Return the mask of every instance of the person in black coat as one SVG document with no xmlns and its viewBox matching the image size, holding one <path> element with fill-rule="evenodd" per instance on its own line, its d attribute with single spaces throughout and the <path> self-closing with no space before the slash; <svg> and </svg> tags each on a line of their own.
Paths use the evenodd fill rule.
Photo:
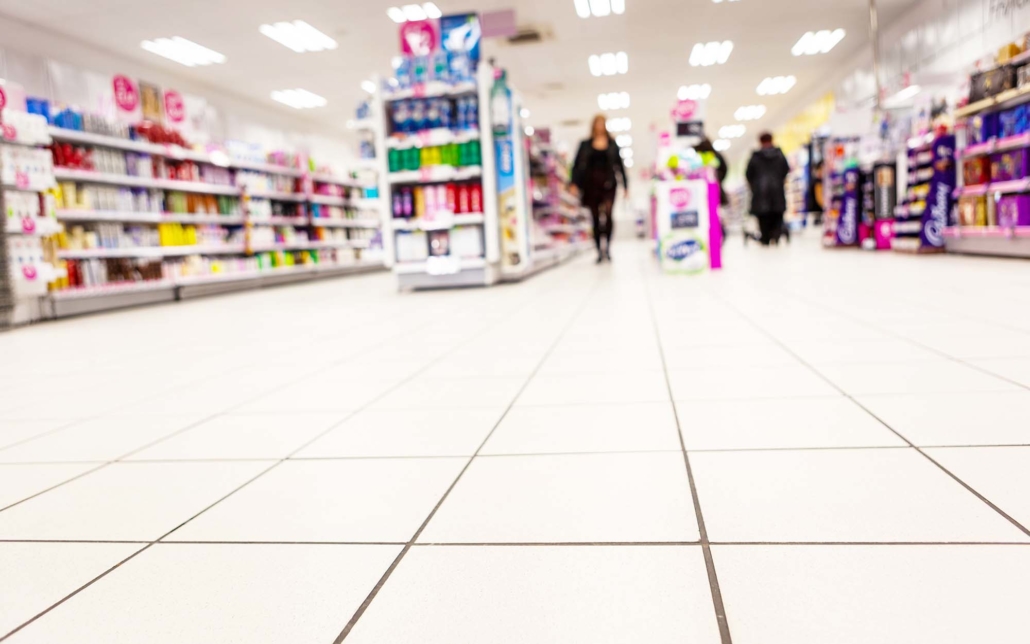
<svg viewBox="0 0 1030 644">
<path fill-rule="evenodd" d="M 613 228 L 612 215 L 618 184 L 621 180 L 624 190 L 624 196 L 628 197 L 628 179 L 619 147 L 608 133 L 605 116 L 597 115 L 592 121 L 591 136 L 580 144 L 571 173 L 572 191 L 580 196 L 582 204 L 590 210 L 592 216 L 593 232 L 598 254 L 597 264 L 607 259 L 611 261 L 610 247 Z M 602 238 L 606 242 L 602 248 Z"/>
<path fill-rule="evenodd" d="M 766 131 L 759 136 L 760 148 L 754 152 L 748 164 L 746 176 L 751 192 L 751 205 L 750 212 L 758 218 L 761 233 L 760 240 L 763 246 L 778 242 L 784 227 L 784 214 L 786 210 L 785 182 L 790 170 L 788 162 L 782 151 L 773 145 L 773 136 Z"/>
</svg>

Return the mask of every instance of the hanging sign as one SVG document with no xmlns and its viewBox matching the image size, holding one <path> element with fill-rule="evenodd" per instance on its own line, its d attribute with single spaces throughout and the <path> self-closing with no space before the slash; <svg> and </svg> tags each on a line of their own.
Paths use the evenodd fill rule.
<svg viewBox="0 0 1030 644">
<path fill-rule="evenodd" d="M 181 94 L 173 90 L 168 90 L 164 92 L 164 108 L 165 114 L 169 122 L 174 123 L 180 123 L 185 120 L 185 103 Z"/>
<path fill-rule="evenodd" d="M 2 109 L 6 106 L 7 102 L 7 97 L 3 87 L 0 87 L 0 109 Z"/>
<path fill-rule="evenodd" d="M 117 75 L 113 77 L 112 87 L 113 85 L 115 103 L 119 109 L 125 112 L 132 112 L 136 110 L 139 104 L 139 92 L 135 82 L 126 76 L 122 75 Z"/>
<path fill-rule="evenodd" d="M 403 54 L 411 56 L 427 56 L 439 48 L 439 32 L 438 23 L 433 20 L 423 20 L 419 21 L 409 21 L 402 24 L 400 28 L 401 49 Z"/>
</svg>

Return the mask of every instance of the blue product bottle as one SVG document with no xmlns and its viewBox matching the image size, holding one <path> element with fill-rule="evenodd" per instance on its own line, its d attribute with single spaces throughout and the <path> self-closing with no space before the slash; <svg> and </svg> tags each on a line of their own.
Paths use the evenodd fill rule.
<svg viewBox="0 0 1030 644">
<path fill-rule="evenodd" d="M 451 83 L 456 84 L 471 81 L 470 61 L 466 53 L 462 51 L 455 51 L 448 54 L 448 63 Z"/>
<path fill-rule="evenodd" d="M 398 85 L 402 89 L 406 89 L 411 87 L 413 83 L 413 75 L 412 66 L 413 62 L 409 56 L 402 56 L 399 60 L 395 73 Z"/>
<path fill-rule="evenodd" d="M 467 99 L 467 108 L 468 112 L 467 119 L 467 129 L 472 130 L 479 130 L 478 113 L 478 97 L 472 96 Z"/>
<path fill-rule="evenodd" d="M 413 81 L 415 85 L 427 83 L 429 74 L 429 58 L 426 56 L 416 56 L 413 60 Z"/>
<path fill-rule="evenodd" d="M 441 120 L 440 126 L 443 128 L 450 129 L 454 126 L 453 113 L 453 106 L 450 100 L 446 98 L 439 99 L 440 122 Z"/>
<path fill-rule="evenodd" d="M 443 82 L 450 82 L 449 63 L 447 51 L 439 50 L 432 55 L 432 70 L 431 72 L 432 80 Z"/>
<path fill-rule="evenodd" d="M 441 99 L 429 99 L 427 102 L 427 110 L 426 114 L 427 128 L 432 129 L 440 128 L 442 124 L 440 107 Z"/>
<path fill-rule="evenodd" d="M 392 113 L 393 129 L 394 133 L 405 133 L 409 132 L 410 122 L 410 109 L 407 100 L 399 100 L 394 105 Z"/>
<path fill-rule="evenodd" d="M 425 100 L 419 99 L 415 99 L 411 101 L 411 132 L 417 132 L 425 129 L 426 125 L 426 104 Z"/>
</svg>

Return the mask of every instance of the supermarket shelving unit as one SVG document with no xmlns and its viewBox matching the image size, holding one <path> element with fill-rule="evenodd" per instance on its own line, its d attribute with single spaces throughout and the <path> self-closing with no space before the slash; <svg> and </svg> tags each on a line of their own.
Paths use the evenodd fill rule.
<svg viewBox="0 0 1030 644">
<path fill-rule="evenodd" d="M 589 215 L 578 199 L 568 192 L 569 176 L 567 168 L 551 145 L 534 141 L 530 147 L 530 171 L 532 182 L 533 231 L 531 256 L 533 273 L 558 265 L 593 245 Z"/>
</svg>

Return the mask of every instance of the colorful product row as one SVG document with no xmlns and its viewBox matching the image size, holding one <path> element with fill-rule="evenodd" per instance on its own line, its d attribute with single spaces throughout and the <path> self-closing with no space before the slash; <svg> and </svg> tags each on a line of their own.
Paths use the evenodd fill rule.
<svg viewBox="0 0 1030 644">
<path fill-rule="evenodd" d="M 483 229 L 478 226 L 457 226 L 449 230 L 432 231 L 428 233 L 423 231 L 398 231 L 396 235 L 396 247 L 397 261 L 401 263 L 425 261 L 428 257 L 449 256 L 468 258 L 484 257 Z"/>
<path fill-rule="evenodd" d="M 454 143 L 438 146 L 416 147 L 401 149 L 390 149 L 388 155 L 388 167 L 390 172 L 409 171 L 416 171 L 423 167 L 447 166 L 456 167 L 478 166 L 482 164 L 481 144 L 478 139 L 461 143 Z"/>
<path fill-rule="evenodd" d="M 483 195 L 482 186 L 478 183 L 448 184 L 397 188 L 394 192 L 392 206 L 393 217 L 406 219 L 415 218 L 419 219 L 427 217 L 434 218 L 441 213 L 460 214 L 483 213 Z"/>
<path fill-rule="evenodd" d="M 963 173 L 965 185 L 979 185 L 993 181 L 995 182 L 1016 180 L 1027 177 L 1030 170 L 1030 149 L 1021 149 L 970 158 L 963 161 Z"/>
<path fill-rule="evenodd" d="M 216 185 L 234 185 L 233 172 L 226 168 L 208 164 L 200 164 L 190 161 L 179 161 L 146 154 L 86 146 L 74 146 L 67 143 L 53 144 L 50 149 L 55 167 L 145 178 L 177 180 L 206 183 Z"/>
<path fill-rule="evenodd" d="M 1001 197 L 995 202 L 987 196 L 964 196 L 959 199 L 958 212 L 958 223 L 962 226 L 996 226 L 1005 227 L 1030 226 L 1030 195 L 1006 195 Z"/>
<path fill-rule="evenodd" d="M 968 130 L 971 144 L 985 143 L 994 138 L 1006 138 L 1030 132 L 1030 108 L 1026 105 L 1021 105 L 1011 109 L 1002 111 L 975 115 L 969 119 Z"/>
<path fill-rule="evenodd" d="M 423 131 L 443 128 L 461 131 L 479 129 L 479 105 L 477 96 L 467 96 L 454 99 L 445 97 L 424 99 L 413 99 L 399 100 L 393 103 L 391 114 L 392 134 L 413 134 Z"/>
</svg>

